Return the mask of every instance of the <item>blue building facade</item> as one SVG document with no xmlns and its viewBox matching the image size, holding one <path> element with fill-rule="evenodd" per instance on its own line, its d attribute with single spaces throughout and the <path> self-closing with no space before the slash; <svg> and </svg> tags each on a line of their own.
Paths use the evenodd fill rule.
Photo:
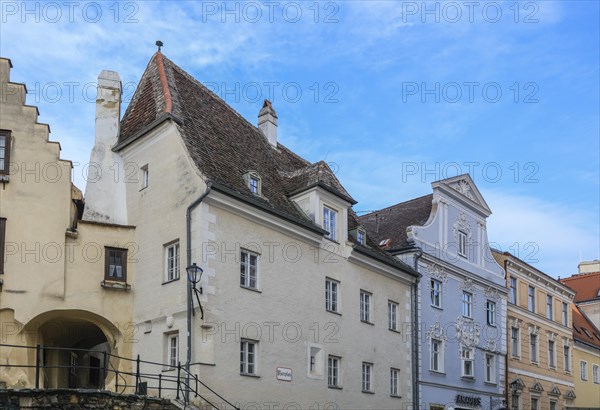
<svg viewBox="0 0 600 410">
<path fill-rule="evenodd" d="M 422 276 L 414 295 L 415 322 L 418 332 L 414 333 L 418 354 L 415 369 L 419 382 L 415 389 L 418 409 L 437 410 L 499 410 L 505 407 L 505 377 L 507 293 L 504 270 L 492 256 L 486 232 L 486 220 L 492 213 L 469 175 L 461 175 L 456 177 L 434 182 L 432 194 L 396 205 L 361 217 L 361 223 L 391 254 L 416 267 Z"/>
</svg>

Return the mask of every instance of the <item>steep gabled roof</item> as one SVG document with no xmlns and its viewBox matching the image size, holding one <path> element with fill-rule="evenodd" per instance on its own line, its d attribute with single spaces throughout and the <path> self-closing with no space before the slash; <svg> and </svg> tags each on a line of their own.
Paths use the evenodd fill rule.
<svg viewBox="0 0 600 410">
<path fill-rule="evenodd" d="M 310 224 L 314 224 L 289 198 L 290 194 L 309 188 L 311 184 L 317 184 L 351 203 L 356 203 L 324 162 L 310 163 L 280 144 L 274 149 L 259 129 L 244 118 L 219 97 L 159 52 L 151 58 L 121 122 L 120 136 L 115 150 L 119 150 L 141 136 L 155 125 L 167 119 L 172 119 L 176 124 L 188 151 L 201 172 L 218 186 L 222 186 L 242 197 Z M 256 171 L 261 178 L 262 196 L 257 196 L 250 192 L 242 176 L 249 171 Z"/>
<path fill-rule="evenodd" d="M 567 286 L 575 291 L 576 295 L 574 301 L 577 302 L 581 302 L 595 300 L 600 300 L 600 272 L 592 272 L 590 273 L 585 273 L 577 274 L 567 278 L 561 279 L 560 281 Z"/>
<path fill-rule="evenodd" d="M 588 345 L 590 345 L 600 349 L 600 332 L 587 316 L 584 312 L 582 312 L 576 304 L 572 304 L 573 338 Z"/>
<path fill-rule="evenodd" d="M 368 236 L 372 237 L 378 244 L 388 240 L 390 241 L 386 244 L 386 249 L 392 250 L 404 248 L 410 246 L 407 240 L 407 227 L 414 225 L 423 225 L 428 219 L 431 213 L 433 195 L 429 194 L 424 196 L 400 203 L 384 209 L 363 215 L 359 217 L 359 223 L 367 230 Z"/>
</svg>

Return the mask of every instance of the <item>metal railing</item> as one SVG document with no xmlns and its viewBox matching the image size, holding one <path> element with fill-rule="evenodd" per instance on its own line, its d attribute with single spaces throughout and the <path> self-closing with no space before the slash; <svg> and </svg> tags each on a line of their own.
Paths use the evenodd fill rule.
<svg viewBox="0 0 600 410">
<path fill-rule="evenodd" d="M 0 368 L 18 368 L 35 369 L 35 388 L 40 390 L 40 381 L 48 369 L 67 369 L 71 371 L 86 370 L 94 370 L 99 372 L 98 389 L 113 391 L 106 383 L 109 374 L 114 374 L 114 393 L 123 395 L 129 388 L 138 395 L 162 398 L 165 392 L 175 392 L 175 399 L 189 405 L 186 398 L 193 394 L 195 398 L 199 398 L 215 409 L 223 409 L 228 405 L 234 409 L 239 410 L 239 407 L 230 402 L 201 380 L 196 374 L 188 373 L 185 366 L 178 362 L 176 366 L 152 361 L 142 360 L 138 354 L 136 360 L 112 354 L 106 351 L 72 348 L 55 347 L 38 345 L 34 346 L 27 346 L 8 344 L 0 344 L 0 348 L 9 348 L 35 350 L 35 364 L 13 364 L 8 361 L 0 363 Z M 92 353 L 102 357 L 101 366 L 59 365 L 52 365 L 44 363 L 46 354 L 53 351 Z M 120 370 L 114 364 L 118 361 L 130 362 L 135 371 Z M 209 400 L 205 391 L 209 392 L 221 401 L 220 406 L 214 403 L 215 399 Z M 47 380 L 42 388 L 47 390 Z M 152 391 L 157 394 L 153 396 L 149 395 Z M 189 374 L 189 383 L 185 382 Z M 184 394 L 189 391 L 189 395 Z"/>
</svg>

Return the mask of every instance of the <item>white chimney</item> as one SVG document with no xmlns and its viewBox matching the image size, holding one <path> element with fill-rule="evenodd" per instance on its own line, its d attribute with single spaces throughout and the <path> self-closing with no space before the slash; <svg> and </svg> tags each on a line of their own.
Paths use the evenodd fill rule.
<svg viewBox="0 0 600 410">
<path fill-rule="evenodd" d="M 258 117 L 258 127 L 273 147 L 277 148 L 277 138 L 278 118 L 276 112 L 272 106 L 271 102 L 265 99 L 263 107 L 260 111 Z"/>
<path fill-rule="evenodd" d="M 95 143 L 90 156 L 85 197 L 85 208 L 82 220 L 126 225 L 127 221 L 125 184 L 123 178 L 123 161 L 120 155 L 110 150 L 116 143 L 119 132 L 121 97 L 122 91 L 120 75 L 116 72 L 103 70 L 98 77 L 95 129 Z"/>
</svg>

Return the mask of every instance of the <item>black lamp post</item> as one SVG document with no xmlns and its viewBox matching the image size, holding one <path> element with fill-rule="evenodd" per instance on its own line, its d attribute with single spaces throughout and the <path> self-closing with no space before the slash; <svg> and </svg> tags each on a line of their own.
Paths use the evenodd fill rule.
<svg viewBox="0 0 600 410">
<path fill-rule="evenodd" d="M 192 342 L 192 334 L 191 336 L 192 326 L 193 300 L 193 292 L 196 288 L 196 284 L 200 282 L 204 270 L 195 263 L 194 263 L 186 268 L 187 274 L 187 347 L 186 370 L 186 381 L 185 400 L 186 404 L 189 403 L 190 379 L 191 348 Z M 202 293 L 202 287 L 198 290 Z"/>
</svg>

